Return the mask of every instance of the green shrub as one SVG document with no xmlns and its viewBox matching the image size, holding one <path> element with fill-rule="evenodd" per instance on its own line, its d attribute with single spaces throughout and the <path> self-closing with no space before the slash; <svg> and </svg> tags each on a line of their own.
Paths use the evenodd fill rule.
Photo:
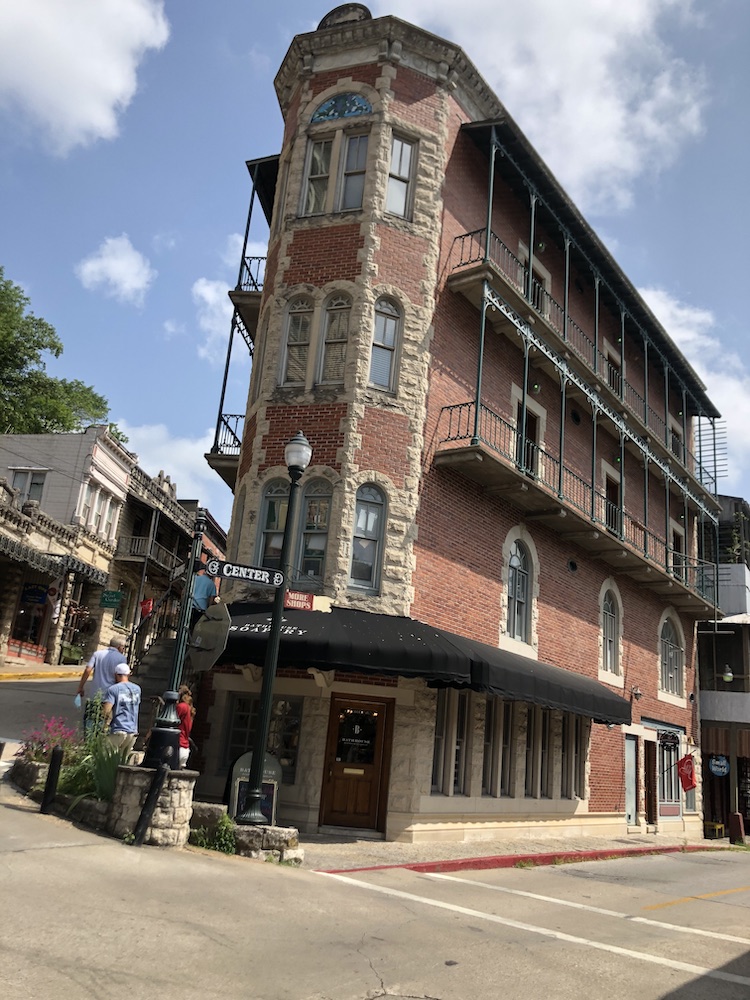
<svg viewBox="0 0 750 1000">
<path fill-rule="evenodd" d="M 233 820 L 225 812 L 220 817 L 214 830 L 210 831 L 205 827 L 196 828 L 191 832 L 190 841 L 197 846 L 231 855 L 236 854 L 236 844 Z"/>
</svg>

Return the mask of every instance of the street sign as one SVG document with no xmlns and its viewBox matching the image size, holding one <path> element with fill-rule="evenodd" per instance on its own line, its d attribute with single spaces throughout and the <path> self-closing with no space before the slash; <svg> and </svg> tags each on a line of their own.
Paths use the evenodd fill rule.
<svg viewBox="0 0 750 1000">
<path fill-rule="evenodd" d="M 232 618 L 226 604 L 218 603 L 209 606 L 196 623 L 189 638 L 186 655 L 186 666 L 189 671 L 202 672 L 210 670 L 225 650 Z"/>
<path fill-rule="evenodd" d="M 284 575 L 279 571 L 265 568 L 220 561 L 211 557 L 205 564 L 206 574 L 210 577 L 220 577 L 224 579 L 238 579 L 273 587 L 281 587 L 284 582 Z"/>
<path fill-rule="evenodd" d="M 119 591 L 105 591 L 101 594 L 99 606 L 103 608 L 118 608 L 122 602 L 123 596 L 123 592 L 118 590 Z"/>
</svg>

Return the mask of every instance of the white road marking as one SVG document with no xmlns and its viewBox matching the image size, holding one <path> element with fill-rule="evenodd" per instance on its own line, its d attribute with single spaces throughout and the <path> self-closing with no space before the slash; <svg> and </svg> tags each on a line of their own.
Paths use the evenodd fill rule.
<svg viewBox="0 0 750 1000">
<path fill-rule="evenodd" d="M 420 873 L 431 878 L 447 880 L 481 887 L 495 891 L 524 897 L 621 919 L 676 931 L 681 933 L 692 934 L 745 945 L 750 945 L 750 938 L 745 938 L 698 928 L 688 927 L 637 916 L 581 903 L 509 888 L 473 880 L 437 873 Z"/>
<path fill-rule="evenodd" d="M 385 895 L 492 922 L 515 929 L 621 956 L 638 960 L 687 973 L 694 976 L 701 976 L 750 987 L 750 978 L 656 956 L 560 932 L 430 898 L 328 872 L 318 872 L 319 875 Z"/>
</svg>

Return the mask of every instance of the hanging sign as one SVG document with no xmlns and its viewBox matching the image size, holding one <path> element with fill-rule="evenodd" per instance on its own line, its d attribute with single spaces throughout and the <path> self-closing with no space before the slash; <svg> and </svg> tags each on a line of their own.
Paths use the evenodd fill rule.
<svg viewBox="0 0 750 1000">
<path fill-rule="evenodd" d="M 288 591 L 284 596 L 284 607 L 288 609 L 294 609 L 312 611 L 314 606 L 314 594 L 306 592 Z"/>
<path fill-rule="evenodd" d="M 726 756 L 722 755 L 711 755 L 708 762 L 709 771 L 715 776 L 722 777 L 729 775 L 729 762 Z"/>
<path fill-rule="evenodd" d="M 104 608 L 118 608 L 122 602 L 123 596 L 123 591 L 105 591 L 102 592 L 100 599 L 99 607 Z"/>
</svg>

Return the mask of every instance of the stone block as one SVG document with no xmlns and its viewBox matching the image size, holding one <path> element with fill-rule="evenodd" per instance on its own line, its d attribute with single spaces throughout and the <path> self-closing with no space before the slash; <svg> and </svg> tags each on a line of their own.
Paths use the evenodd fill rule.
<svg viewBox="0 0 750 1000">
<path fill-rule="evenodd" d="M 255 826 L 235 825 L 236 853 L 245 856 L 251 856 L 248 852 L 261 850 L 264 846 L 263 833 L 264 828 Z"/>
<path fill-rule="evenodd" d="M 301 866 L 304 861 L 304 848 L 294 847 L 296 848 L 286 848 L 281 851 L 280 856 L 280 862 L 284 864 L 288 864 L 296 866 Z"/>
<path fill-rule="evenodd" d="M 299 834 L 296 828 L 269 827 L 262 827 L 263 835 L 262 847 L 267 850 L 281 850 L 285 848 L 296 848 L 299 844 Z"/>
<path fill-rule="evenodd" d="M 199 802 L 194 802 L 192 814 L 190 818 L 190 825 L 191 829 L 205 828 L 210 832 L 214 831 L 218 823 L 221 816 L 227 814 L 227 806 L 213 803 Z"/>
</svg>

